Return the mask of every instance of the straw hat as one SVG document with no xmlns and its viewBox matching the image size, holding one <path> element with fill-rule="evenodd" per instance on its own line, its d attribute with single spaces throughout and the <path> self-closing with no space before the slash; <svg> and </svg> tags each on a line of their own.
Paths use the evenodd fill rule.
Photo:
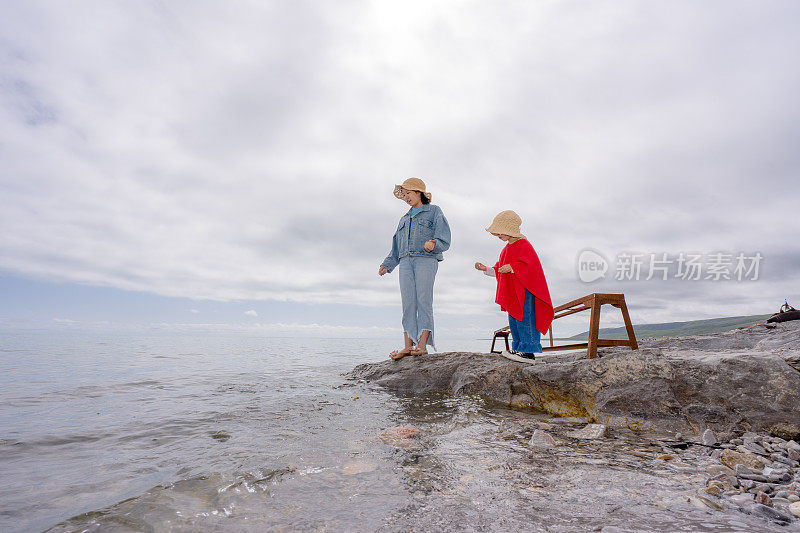
<svg viewBox="0 0 800 533">
<path fill-rule="evenodd" d="M 512 237 L 525 238 L 523 234 L 520 233 L 520 227 L 522 220 L 516 212 L 510 210 L 506 210 L 495 216 L 491 225 L 485 230 L 493 234 L 500 235 L 508 235 Z"/>
<path fill-rule="evenodd" d="M 424 194 L 430 202 L 431 198 L 431 193 L 427 192 L 425 184 L 421 179 L 412 177 L 407 179 L 400 185 L 395 185 L 394 194 L 398 199 L 404 200 L 402 193 L 402 189 L 409 190 L 418 191 Z"/>
</svg>

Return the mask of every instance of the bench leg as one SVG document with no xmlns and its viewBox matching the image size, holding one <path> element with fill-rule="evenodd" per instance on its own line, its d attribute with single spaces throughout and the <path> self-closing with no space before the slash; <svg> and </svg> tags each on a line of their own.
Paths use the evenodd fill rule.
<svg viewBox="0 0 800 533">
<path fill-rule="evenodd" d="M 596 297 L 592 297 L 591 310 L 588 344 L 587 357 L 591 359 L 596 357 L 597 355 L 600 315 L 600 306 L 601 306 Z"/>
<path fill-rule="evenodd" d="M 621 310 L 626 328 L 631 349 L 636 350 L 638 349 L 638 345 L 635 334 L 628 312 L 626 304 L 623 299 L 621 306 Z"/>
</svg>

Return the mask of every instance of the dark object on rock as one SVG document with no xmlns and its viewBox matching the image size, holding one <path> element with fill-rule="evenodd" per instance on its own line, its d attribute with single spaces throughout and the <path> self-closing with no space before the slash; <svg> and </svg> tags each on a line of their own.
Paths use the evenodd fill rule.
<svg viewBox="0 0 800 533">
<path fill-rule="evenodd" d="M 791 440 L 800 441 L 800 427 L 797 425 L 789 423 L 777 423 L 769 428 L 769 433 L 774 436 L 788 441 Z"/>
<path fill-rule="evenodd" d="M 787 300 L 785 300 L 785 304 L 780 308 L 778 313 L 773 314 L 766 322 L 769 323 L 784 322 L 794 320 L 800 320 L 800 312 L 789 305 Z"/>
</svg>

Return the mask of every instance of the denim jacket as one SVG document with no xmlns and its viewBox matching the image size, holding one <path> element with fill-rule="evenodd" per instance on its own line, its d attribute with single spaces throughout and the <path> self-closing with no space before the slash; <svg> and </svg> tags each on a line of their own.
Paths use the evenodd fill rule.
<svg viewBox="0 0 800 533">
<path fill-rule="evenodd" d="M 391 272 L 399 263 L 400 259 L 406 256 L 419 257 L 434 257 L 439 261 L 443 260 L 443 252 L 449 249 L 451 237 L 450 227 L 442 211 L 438 206 L 426 203 L 412 219 L 410 210 L 401 218 L 392 241 L 392 247 L 391 251 L 381 265 Z M 432 252 L 425 251 L 424 243 L 432 239 L 437 241 Z"/>
</svg>

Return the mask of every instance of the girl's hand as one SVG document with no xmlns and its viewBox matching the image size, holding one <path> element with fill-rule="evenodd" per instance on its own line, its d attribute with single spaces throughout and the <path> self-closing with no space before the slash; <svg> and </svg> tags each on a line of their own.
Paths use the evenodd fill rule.
<svg viewBox="0 0 800 533">
<path fill-rule="evenodd" d="M 386 267 L 382 266 L 381 265 L 378 272 L 379 276 L 382 276 L 388 273 L 388 269 Z"/>
<path fill-rule="evenodd" d="M 474 268 L 480 271 L 486 271 L 487 269 L 487 267 L 481 263 L 480 262 L 476 262 L 474 266 L 476 267 Z"/>
<path fill-rule="evenodd" d="M 512 267 L 508 264 L 499 267 L 498 270 L 499 273 L 509 273 L 513 272 Z"/>
<path fill-rule="evenodd" d="M 436 240 L 429 240 L 424 244 L 424 248 L 427 252 L 431 252 L 433 251 L 436 244 Z"/>
</svg>

